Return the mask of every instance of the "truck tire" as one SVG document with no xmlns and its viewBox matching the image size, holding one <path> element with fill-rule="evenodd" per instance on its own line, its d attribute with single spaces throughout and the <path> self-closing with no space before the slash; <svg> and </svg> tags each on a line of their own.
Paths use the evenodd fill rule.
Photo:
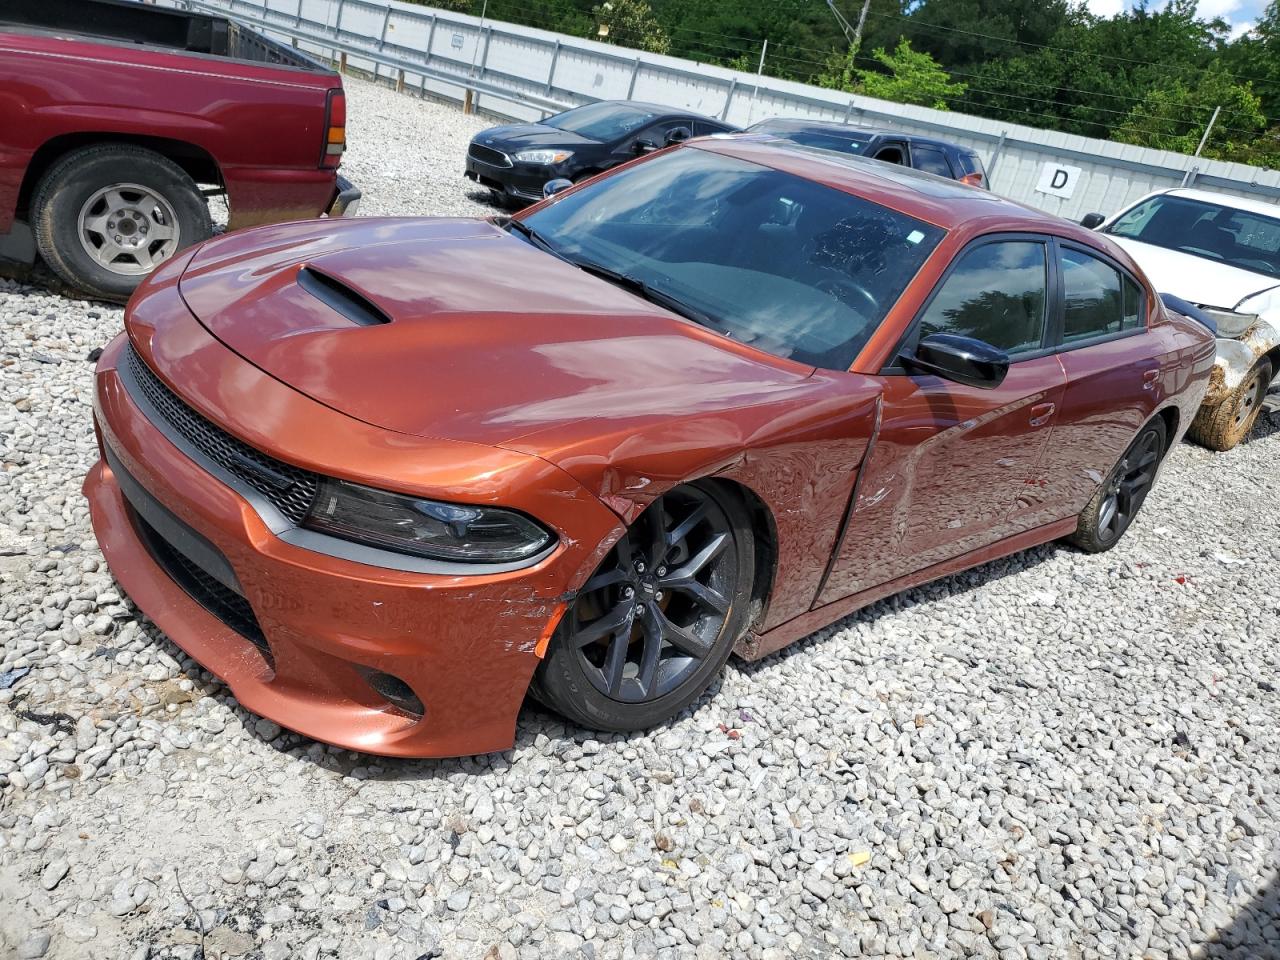
<svg viewBox="0 0 1280 960">
<path fill-rule="evenodd" d="M 1273 375 L 1273 367 L 1270 359 L 1262 357 L 1243 379 L 1240 385 L 1217 406 L 1200 408 L 1187 433 L 1189 439 L 1202 446 L 1217 451 L 1229 451 L 1249 434 L 1263 408 L 1263 402 Z"/>
<path fill-rule="evenodd" d="M 32 204 L 32 221 L 38 249 L 45 262 L 63 280 L 90 295 L 107 300 L 125 301 L 144 277 L 179 250 L 210 237 L 213 229 L 207 206 L 197 184 L 176 164 L 152 150 L 128 144 L 108 144 L 78 149 L 55 162 L 38 184 Z"/>
</svg>

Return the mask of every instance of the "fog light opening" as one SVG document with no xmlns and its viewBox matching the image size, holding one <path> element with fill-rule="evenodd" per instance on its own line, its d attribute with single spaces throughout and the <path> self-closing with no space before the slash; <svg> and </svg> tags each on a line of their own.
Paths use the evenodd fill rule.
<svg viewBox="0 0 1280 960">
<path fill-rule="evenodd" d="M 400 710 L 420 719 L 424 714 L 425 710 L 421 701 L 407 683 L 397 676 L 366 668 L 361 671 L 371 689 L 390 704 Z"/>
</svg>

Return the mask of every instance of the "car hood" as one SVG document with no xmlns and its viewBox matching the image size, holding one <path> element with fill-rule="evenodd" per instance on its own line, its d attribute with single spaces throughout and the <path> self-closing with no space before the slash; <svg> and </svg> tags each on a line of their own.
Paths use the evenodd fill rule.
<svg viewBox="0 0 1280 960">
<path fill-rule="evenodd" d="M 179 289 L 189 309 L 217 339 L 264 371 L 302 393 L 349 416 L 397 433 L 500 445 L 541 432 L 563 434 L 567 425 L 596 420 L 607 431 L 710 410 L 740 409 L 797 390 L 814 369 L 759 353 L 673 315 L 481 220 L 356 218 L 279 225 L 227 236 L 203 246 L 181 276 Z M 526 440 L 519 449 L 538 453 Z"/>
<path fill-rule="evenodd" d="M 504 125 L 485 130 L 475 136 L 472 142 L 509 152 L 515 150 L 558 147 L 571 148 L 582 146 L 599 146 L 598 142 L 574 133 L 543 124 L 526 124 Z"/>
<path fill-rule="evenodd" d="M 1108 238 L 1124 249 L 1136 261 L 1158 292 L 1169 293 L 1198 305 L 1231 309 L 1246 298 L 1277 285 L 1277 281 L 1267 275 L 1244 270 L 1204 258 L 1127 238 L 1107 234 Z"/>
</svg>

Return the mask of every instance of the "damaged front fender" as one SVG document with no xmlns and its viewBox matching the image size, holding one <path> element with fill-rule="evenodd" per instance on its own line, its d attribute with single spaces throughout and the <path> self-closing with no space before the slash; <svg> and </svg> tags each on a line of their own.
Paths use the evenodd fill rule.
<svg viewBox="0 0 1280 960">
<path fill-rule="evenodd" d="M 1216 342 L 1216 356 L 1203 403 L 1207 407 L 1217 406 L 1234 393 L 1241 385 L 1258 360 L 1280 346 L 1280 318 L 1272 315 L 1268 318 L 1259 317 L 1237 338 L 1218 338 Z"/>
</svg>

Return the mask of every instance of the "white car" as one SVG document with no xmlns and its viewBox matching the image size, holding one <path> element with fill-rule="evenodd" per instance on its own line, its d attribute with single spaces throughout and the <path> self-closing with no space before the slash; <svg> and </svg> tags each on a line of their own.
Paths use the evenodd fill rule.
<svg viewBox="0 0 1280 960">
<path fill-rule="evenodd" d="M 1133 257 L 1159 292 L 1170 293 L 1202 309 L 1217 325 L 1217 361 L 1203 404 L 1187 436 L 1211 449 L 1228 450 L 1248 435 L 1265 404 L 1280 402 L 1273 380 L 1280 371 L 1280 205 L 1187 188 L 1175 188 L 1150 194 L 1108 219 L 1097 213 L 1086 216 L 1081 223 L 1106 234 Z"/>
</svg>

